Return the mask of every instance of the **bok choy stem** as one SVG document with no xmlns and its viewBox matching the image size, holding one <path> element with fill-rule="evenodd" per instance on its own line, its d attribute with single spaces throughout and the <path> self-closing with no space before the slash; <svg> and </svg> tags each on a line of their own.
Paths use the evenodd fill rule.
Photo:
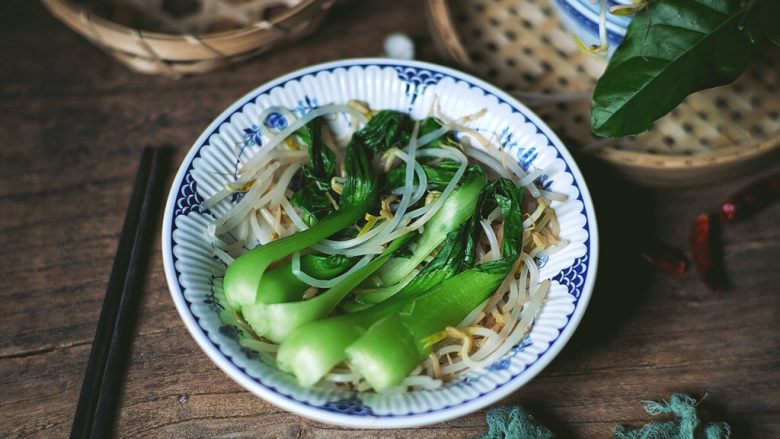
<svg viewBox="0 0 780 439">
<path fill-rule="evenodd" d="M 242 311 L 245 320 L 259 336 L 264 336 L 275 343 L 280 343 L 286 339 L 289 334 L 299 327 L 309 322 L 327 317 L 347 294 L 385 263 L 390 256 L 407 242 L 411 235 L 407 234 L 397 239 L 379 256 L 363 267 L 359 269 L 331 288 L 311 299 L 282 303 L 259 303 L 243 306 Z"/>
<path fill-rule="evenodd" d="M 337 213 L 321 220 L 314 226 L 306 230 L 267 244 L 246 253 L 235 260 L 227 269 L 224 280 L 225 295 L 228 302 L 235 310 L 241 310 L 244 306 L 253 304 L 262 299 L 261 279 L 264 273 L 271 264 L 296 252 L 311 246 L 317 242 L 334 234 L 347 227 L 362 217 L 374 199 L 367 199 L 362 203 L 343 208 Z"/>
<path fill-rule="evenodd" d="M 444 241 L 448 233 L 455 230 L 473 216 L 473 212 L 480 194 L 487 183 L 487 178 L 481 167 L 472 165 L 467 167 L 459 188 L 453 191 L 440 208 L 425 225 L 424 230 L 417 242 L 412 254 L 407 257 L 394 257 L 378 271 L 377 276 L 383 286 L 393 285 L 399 282 L 413 270 Z"/>
<path fill-rule="evenodd" d="M 345 152 L 345 168 L 347 177 L 341 197 L 339 210 L 319 220 L 308 229 L 249 251 L 235 260 L 227 269 L 224 280 L 225 295 L 229 306 L 240 312 L 244 306 L 255 304 L 263 293 L 261 282 L 263 275 L 270 265 L 277 261 L 309 247 L 321 240 L 334 235 L 358 221 L 376 201 L 378 189 L 377 179 L 371 164 L 372 151 L 387 149 L 396 144 L 403 132 L 402 127 L 408 118 L 400 112 L 386 111 L 378 114 L 362 129 L 354 135 Z M 329 161 L 324 155 L 311 153 L 314 161 L 310 166 Z M 318 171 L 309 169 L 310 177 L 315 178 Z M 314 142 L 314 135 L 308 137 Z"/>
<path fill-rule="evenodd" d="M 489 184 L 480 202 L 480 213 L 484 216 L 498 205 L 504 217 L 504 241 L 502 247 L 502 259 L 486 263 L 462 272 L 440 283 L 418 298 L 414 300 L 400 312 L 389 315 L 376 323 L 346 349 L 347 359 L 354 370 L 359 373 L 378 391 L 397 385 L 428 356 L 433 347 L 432 336 L 448 327 L 457 325 L 472 311 L 491 296 L 511 272 L 519 256 L 522 245 L 522 219 L 521 206 L 522 192 L 509 179 L 499 179 Z"/>
<path fill-rule="evenodd" d="M 499 199 L 505 206 L 502 210 L 509 221 L 519 224 L 519 229 L 509 224 L 505 242 L 505 253 L 512 261 L 516 260 L 522 237 L 522 215 L 520 211 L 520 191 L 508 180 L 501 184 L 492 183 L 470 206 L 471 215 L 459 229 L 449 233 L 444 244 L 436 255 L 407 286 L 386 301 L 365 310 L 313 322 L 302 327 L 281 344 L 277 357 L 279 367 L 294 374 L 301 385 L 308 386 L 315 384 L 332 368 L 347 358 L 347 348 L 363 337 L 370 326 L 379 320 L 407 309 L 417 309 L 416 299 L 424 300 L 432 291 L 440 291 L 433 299 L 442 301 L 445 315 L 449 317 L 449 321 L 459 317 L 463 310 L 459 308 L 453 309 L 447 305 L 449 291 L 456 295 L 449 304 L 461 304 L 462 308 L 470 311 L 483 301 L 472 303 L 470 297 L 460 297 L 472 288 L 488 291 L 488 297 L 500 284 L 513 265 L 507 268 L 499 264 L 499 272 L 494 274 L 496 263 L 472 269 L 475 259 L 476 244 L 481 230 L 477 216 L 485 215 L 495 207 Z M 447 280 L 460 277 L 458 273 L 478 270 L 466 279 L 465 285 Z M 384 340 L 384 349 L 393 346 L 389 351 L 394 352 L 398 350 L 395 339 Z M 429 298 L 424 306 L 434 314 L 439 312 Z M 513 201 L 508 203 L 498 190 L 510 192 Z M 448 287 L 439 287 L 447 282 Z M 399 374 L 405 369 L 398 368 Z M 411 353 L 418 353 L 416 348 Z M 401 378 L 407 376 L 408 370 Z"/>
<path fill-rule="evenodd" d="M 287 302 L 297 300 L 301 300 L 309 285 L 298 279 L 293 272 L 291 261 L 269 271 L 263 276 L 263 294 L 260 299 L 267 304 Z M 324 279 L 331 279 L 343 274 L 355 261 L 351 259 L 340 255 L 325 256 L 317 255 L 306 255 L 301 257 L 301 270 L 313 277 Z"/>
<path fill-rule="evenodd" d="M 433 260 L 408 284 L 399 292 L 384 302 L 362 311 L 315 321 L 302 326 L 291 334 L 280 346 L 277 356 L 279 367 L 295 374 L 300 384 L 306 386 L 314 385 L 332 368 L 346 359 L 345 349 L 365 332 L 370 325 L 387 315 L 401 311 L 414 298 L 425 292 L 443 280 L 454 275 L 458 272 L 473 265 L 475 249 L 473 228 L 474 223 L 465 224 L 458 230 L 451 232 L 442 248 Z"/>
</svg>

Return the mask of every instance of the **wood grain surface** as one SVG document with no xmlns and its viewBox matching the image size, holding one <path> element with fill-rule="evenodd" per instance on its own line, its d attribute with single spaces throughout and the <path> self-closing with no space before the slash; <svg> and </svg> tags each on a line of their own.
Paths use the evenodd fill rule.
<svg viewBox="0 0 780 439">
<path fill-rule="evenodd" d="M 282 48 L 233 68 L 179 80 L 132 74 L 48 15 L 36 1 L 5 0 L 0 3 L 0 320 L 0 437 L 65 437 L 69 432 L 82 378 L 141 149 L 145 144 L 175 146 L 177 165 L 201 130 L 230 103 L 259 84 L 289 71 L 327 60 L 380 54 L 384 35 L 401 30 L 416 38 L 419 58 L 435 61 L 420 3 L 415 1 L 358 1 L 334 9 L 322 31 L 295 46 Z M 674 392 L 709 393 L 703 406 L 709 419 L 731 422 L 735 437 L 780 438 L 780 205 L 773 206 L 749 222 L 724 228 L 725 267 L 732 287 L 712 296 L 691 273 L 681 279 L 652 272 L 637 255 L 638 237 L 654 235 L 685 249 L 689 224 L 697 213 L 713 209 L 728 193 L 751 177 L 690 189 L 648 190 L 622 182 L 607 168 L 583 156 L 577 157 L 595 198 L 603 254 L 593 300 L 573 340 L 544 372 L 501 404 L 520 403 L 562 438 L 605 438 L 616 423 L 639 425 L 649 420 L 639 401 L 665 398 Z M 375 431 L 345 429 L 310 421 L 288 413 L 248 393 L 219 371 L 194 343 L 176 313 L 164 279 L 159 243 L 155 243 L 116 426 L 117 437 L 184 438 L 253 437 L 326 438 L 346 437 L 449 438 L 471 437 L 486 431 L 485 410 L 449 422 L 418 429 Z M 769 163 L 766 173 L 780 168 Z"/>
</svg>

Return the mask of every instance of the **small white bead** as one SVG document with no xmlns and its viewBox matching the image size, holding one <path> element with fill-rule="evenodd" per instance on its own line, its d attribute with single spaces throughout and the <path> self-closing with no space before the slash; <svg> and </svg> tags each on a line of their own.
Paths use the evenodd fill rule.
<svg viewBox="0 0 780 439">
<path fill-rule="evenodd" d="M 414 59 L 415 52 L 414 43 L 406 34 L 400 33 L 394 33 L 387 36 L 384 41 L 384 50 L 387 57 L 398 59 L 409 60 Z"/>
</svg>

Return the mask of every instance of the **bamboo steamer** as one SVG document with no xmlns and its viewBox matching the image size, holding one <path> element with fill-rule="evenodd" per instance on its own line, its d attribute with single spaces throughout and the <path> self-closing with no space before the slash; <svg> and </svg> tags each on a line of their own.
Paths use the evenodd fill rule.
<svg viewBox="0 0 780 439">
<path fill-rule="evenodd" d="M 548 0 L 428 0 L 426 11 L 435 44 L 442 55 L 511 93 L 530 106 L 578 153 L 594 155 L 611 164 L 626 177 L 639 183 L 656 186 L 677 186 L 708 183 L 751 172 L 780 158 L 780 95 L 777 91 L 780 57 L 775 47 L 768 48 L 737 81 L 729 85 L 703 91 L 692 95 L 670 114 L 659 120 L 649 132 L 621 139 L 598 139 L 590 131 L 590 99 L 596 81 L 606 66 L 606 61 L 582 53 L 569 33 L 561 26 Z"/>
<path fill-rule="evenodd" d="M 80 5 L 68 0 L 41 0 L 44 5 L 55 17 L 99 47 L 105 52 L 137 72 L 173 76 L 206 72 L 256 55 L 278 45 L 296 40 L 316 30 L 323 21 L 334 0 L 256 0 L 237 6 L 226 0 L 201 0 L 201 11 L 184 21 L 167 16 L 162 10 L 144 11 L 159 15 L 160 20 L 175 28 L 181 27 L 182 31 L 169 33 L 136 29 L 94 14 Z M 227 15 L 241 26 L 233 30 L 215 31 Z M 271 18 L 263 19 L 263 13 L 271 8 L 283 9 Z M 157 5 L 162 5 L 162 1 L 151 0 Z M 205 33 L 196 30 L 205 28 Z"/>
</svg>

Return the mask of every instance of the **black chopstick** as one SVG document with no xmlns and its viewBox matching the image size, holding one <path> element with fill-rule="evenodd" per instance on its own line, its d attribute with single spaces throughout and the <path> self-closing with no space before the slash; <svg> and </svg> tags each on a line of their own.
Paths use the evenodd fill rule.
<svg viewBox="0 0 780 439">
<path fill-rule="evenodd" d="M 167 170 L 167 158 L 170 152 L 166 149 L 146 147 L 143 152 L 121 234 L 87 366 L 71 431 L 70 438 L 101 438 L 110 436 L 113 420 L 113 416 L 124 370 L 134 325 L 138 299 L 140 295 L 152 236 L 155 226 Z"/>
</svg>

